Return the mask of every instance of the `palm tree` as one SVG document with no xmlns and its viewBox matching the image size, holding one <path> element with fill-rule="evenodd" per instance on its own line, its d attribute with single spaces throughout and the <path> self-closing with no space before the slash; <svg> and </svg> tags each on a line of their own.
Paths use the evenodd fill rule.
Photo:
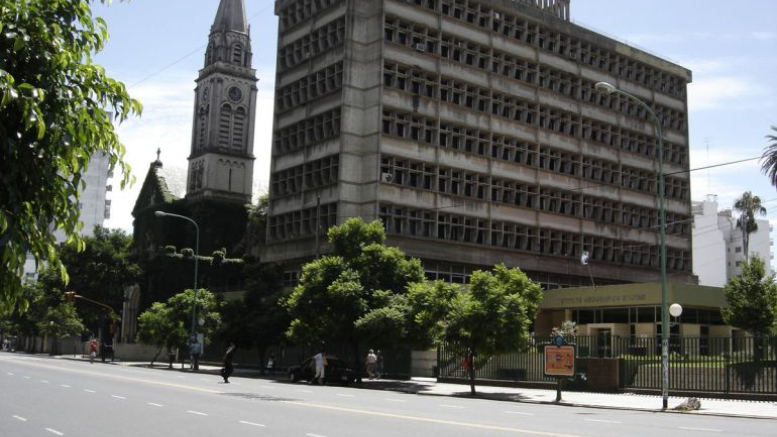
<svg viewBox="0 0 777 437">
<path fill-rule="evenodd" d="M 756 231 L 758 228 L 755 215 L 766 215 L 767 211 L 761 204 L 761 199 L 757 196 L 753 196 L 751 192 L 747 190 L 740 198 L 736 200 L 734 206 L 735 210 L 741 213 L 740 217 L 737 222 L 737 228 L 742 229 L 743 237 L 743 246 L 745 259 L 749 258 L 748 248 L 749 238 L 749 234 Z"/>
<path fill-rule="evenodd" d="M 764 149 L 761 161 L 761 169 L 762 173 L 767 175 L 774 186 L 777 187 L 777 135 L 767 135 L 766 138 L 772 143 Z M 771 126 L 771 129 L 777 133 L 777 126 Z"/>
</svg>

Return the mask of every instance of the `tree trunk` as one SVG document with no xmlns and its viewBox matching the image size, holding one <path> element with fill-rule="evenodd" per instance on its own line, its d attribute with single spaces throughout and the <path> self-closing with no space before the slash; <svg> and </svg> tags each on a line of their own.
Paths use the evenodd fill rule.
<svg viewBox="0 0 777 437">
<path fill-rule="evenodd" d="M 161 351 L 164 346 L 160 346 L 157 352 L 154 357 L 153 356 L 150 363 L 150 367 L 153 367 L 154 363 L 157 359 Z"/>
<path fill-rule="evenodd" d="M 465 361 L 467 365 L 467 370 L 469 378 L 471 391 L 471 395 L 476 395 L 475 382 L 474 354 L 474 349 L 469 349 L 465 358 Z"/>
</svg>

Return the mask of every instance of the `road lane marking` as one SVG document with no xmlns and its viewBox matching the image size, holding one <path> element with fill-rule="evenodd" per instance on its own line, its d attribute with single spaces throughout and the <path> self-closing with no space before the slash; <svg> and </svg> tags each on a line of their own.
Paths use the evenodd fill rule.
<svg viewBox="0 0 777 437">
<path fill-rule="evenodd" d="M 96 391 L 88 389 L 84 389 L 85 392 L 90 393 L 96 393 Z"/>
<path fill-rule="evenodd" d="M 40 380 L 41 383 L 45 383 L 47 384 L 50 382 L 46 380 Z"/>
<path fill-rule="evenodd" d="M 116 395 L 111 395 L 112 398 L 123 400 L 126 400 L 126 397 L 124 397 Z"/>
<path fill-rule="evenodd" d="M 534 413 L 521 412 L 517 411 L 504 411 L 504 413 L 511 414 L 521 415 L 530 416 L 534 416 Z"/>
<path fill-rule="evenodd" d="M 193 414 L 203 416 L 208 416 L 208 414 L 202 412 L 192 411 L 194 410 L 189 410 L 186 412 Z"/>
<path fill-rule="evenodd" d="M 10 376 L 15 376 L 15 374 L 10 372 L 6 373 Z"/>
<path fill-rule="evenodd" d="M 402 402 L 404 403 L 408 401 L 401 399 L 388 398 L 384 398 L 384 400 L 392 402 Z"/>
<path fill-rule="evenodd" d="M 696 431 L 716 432 L 722 432 L 722 430 L 716 429 L 705 428 L 689 427 L 677 427 L 680 429 Z"/>
<path fill-rule="evenodd" d="M 61 384 L 60 386 L 64 388 L 71 388 L 71 386 L 66 384 Z"/>
<path fill-rule="evenodd" d="M 262 424 L 245 421 L 240 420 L 239 423 L 254 426 L 260 427 L 264 427 L 266 426 Z"/>
<path fill-rule="evenodd" d="M 13 415 L 12 417 L 18 420 L 25 422 L 27 421 L 27 419 L 16 415 Z"/>
<path fill-rule="evenodd" d="M 344 394 L 338 393 L 337 396 L 346 397 L 355 397 L 355 395 L 351 394 Z"/>
<path fill-rule="evenodd" d="M 31 379 L 31 377 L 27 376 L 23 376 L 24 379 Z"/>
<path fill-rule="evenodd" d="M 466 407 L 453 405 L 445 404 L 440 404 L 437 406 L 449 408 L 463 409 Z"/>
<path fill-rule="evenodd" d="M 198 380 L 208 382 L 212 381 L 212 379 L 201 378 Z"/>
<path fill-rule="evenodd" d="M 344 412 L 404 420 L 412 420 L 417 422 L 421 422 L 456 426 L 479 429 L 510 432 L 515 434 L 532 435 L 548 437 L 584 437 L 580 435 L 551 432 L 492 425 L 465 422 L 437 419 L 425 417 L 381 412 L 319 404 L 305 402 L 303 401 L 280 401 L 281 403 L 305 407 Z"/>
<path fill-rule="evenodd" d="M 306 436 L 313 437 L 324 437 L 326 436 L 319 435 L 317 434 L 307 433 Z"/>
<path fill-rule="evenodd" d="M 596 419 L 584 419 L 585 421 L 603 423 L 608 423 L 619 424 L 623 422 L 606 420 Z"/>
<path fill-rule="evenodd" d="M 276 387 L 266 385 L 262 385 L 261 387 L 260 385 L 260 388 L 264 388 L 269 389 L 275 388 Z"/>
<path fill-rule="evenodd" d="M 161 404 L 153 403 L 150 402 L 146 404 L 149 405 L 159 407 L 163 407 L 163 405 Z"/>
<path fill-rule="evenodd" d="M 297 392 L 308 393 L 312 393 L 312 391 L 310 390 L 305 390 L 300 389 L 296 390 Z"/>
<path fill-rule="evenodd" d="M 61 436 L 65 435 L 61 432 L 50 428 L 46 428 L 44 429 L 52 433 L 57 435 Z"/>
</svg>

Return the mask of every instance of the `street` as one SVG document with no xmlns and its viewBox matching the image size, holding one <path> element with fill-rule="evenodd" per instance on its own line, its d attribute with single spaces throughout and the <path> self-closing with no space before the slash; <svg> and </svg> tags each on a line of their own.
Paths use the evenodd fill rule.
<svg viewBox="0 0 777 437">
<path fill-rule="evenodd" d="M 774 420 L 738 418 L 547 405 L 435 396 L 413 395 L 381 390 L 367 390 L 355 387 L 323 386 L 233 377 L 230 384 L 223 384 L 219 376 L 155 369 L 151 369 L 4 353 L 0 357 L 0 436 L 18 437 L 39 436 L 276 436 L 331 437 L 431 436 L 438 433 L 447 436 L 630 436 L 774 436 Z"/>
</svg>

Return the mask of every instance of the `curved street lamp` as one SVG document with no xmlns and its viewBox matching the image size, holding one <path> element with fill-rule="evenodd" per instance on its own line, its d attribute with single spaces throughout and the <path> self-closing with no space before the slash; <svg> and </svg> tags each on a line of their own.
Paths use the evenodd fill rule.
<svg viewBox="0 0 777 437">
<path fill-rule="evenodd" d="M 199 242 L 199 228 L 196 222 L 192 219 L 188 217 L 176 214 L 169 213 L 157 210 L 153 214 L 157 217 L 171 217 L 185 220 L 193 224 L 196 230 L 196 239 L 194 259 L 194 295 L 192 305 L 192 317 L 190 337 L 190 352 L 193 358 L 193 370 L 198 371 L 198 356 L 200 352 L 198 348 L 199 345 L 197 340 L 196 329 L 196 311 L 198 287 L 197 288 L 198 268 Z"/>
<path fill-rule="evenodd" d="M 635 102 L 649 113 L 655 126 L 658 146 L 657 160 L 658 166 L 658 187 L 660 226 L 660 256 L 661 278 L 661 327 L 662 359 L 661 363 L 662 381 L 662 401 L 663 409 L 668 408 L 669 375 L 668 358 L 669 321 L 667 303 L 667 284 L 666 261 L 665 226 L 664 184 L 662 167 L 663 159 L 663 146 L 661 122 L 650 106 L 639 98 L 606 82 L 599 82 L 594 85 L 596 90 L 605 95 L 619 94 Z"/>
</svg>

